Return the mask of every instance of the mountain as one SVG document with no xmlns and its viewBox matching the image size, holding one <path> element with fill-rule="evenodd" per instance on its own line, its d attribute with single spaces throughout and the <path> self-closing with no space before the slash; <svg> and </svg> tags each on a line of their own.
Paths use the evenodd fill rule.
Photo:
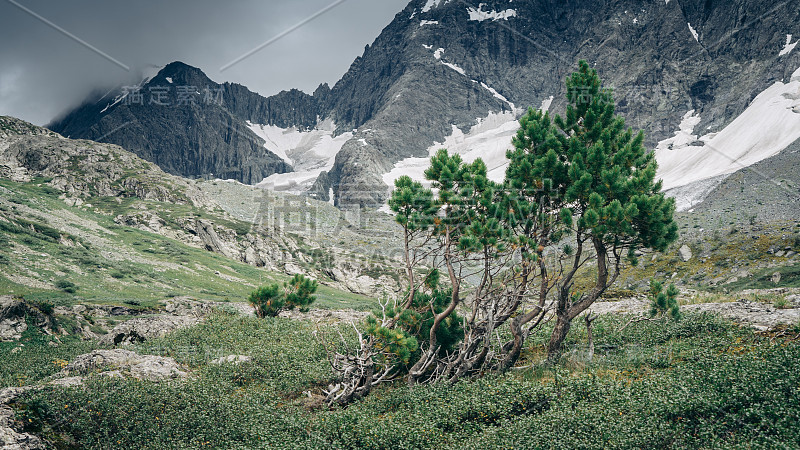
<svg viewBox="0 0 800 450">
<path fill-rule="evenodd" d="M 245 120 L 263 117 L 278 123 L 305 120 L 299 115 L 285 116 L 279 112 L 291 109 L 275 104 L 302 104 L 303 94 L 296 90 L 268 101 L 240 86 L 232 85 L 220 85 L 212 81 L 200 70 L 179 62 L 165 66 L 156 76 L 144 80 L 140 85 L 120 88 L 114 94 L 90 101 L 48 127 L 53 130 L 68 137 L 116 144 L 129 149 L 142 158 L 155 163 L 171 174 L 192 177 L 232 179 L 253 184 L 274 173 L 283 173 L 291 170 L 291 166 L 283 160 L 263 147 L 263 143 L 246 127 Z"/>
<path fill-rule="evenodd" d="M 495 178 L 503 177 L 505 152 L 516 129 L 516 120 L 529 106 L 562 113 L 565 105 L 564 79 L 582 58 L 594 65 L 608 86 L 614 86 L 619 110 L 633 127 L 643 129 L 662 166 L 665 188 L 676 189 L 685 209 L 698 202 L 730 173 L 776 154 L 800 137 L 800 107 L 796 93 L 800 51 L 794 48 L 800 35 L 800 0 L 772 4 L 751 0 L 639 0 L 573 1 L 545 0 L 519 1 L 413 0 L 393 20 L 332 88 L 323 85 L 311 96 L 295 90 L 264 99 L 239 85 L 223 84 L 224 104 L 214 109 L 222 118 L 189 119 L 182 111 L 167 114 L 148 108 L 112 105 L 106 100 L 75 110 L 50 128 L 65 134 L 119 143 L 170 171 L 186 175 L 233 174 L 241 181 L 261 184 L 272 189 L 308 194 L 340 205 L 382 205 L 395 176 L 407 173 L 419 177 L 431 152 L 443 145 L 470 158 L 483 156 Z M 261 161 L 231 147 L 235 144 L 264 155 L 278 155 L 289 167 L 256 170 Z M 165 121 L 169 126 L 154 124 L 145 133 L 132 126 L 106 136 L 135 112 L 137 121 Z M 146 84 L 148 88 L 172 77 L 169 70 L 199 73 L 175 62 Z M 188 126 L 202 124 L 204 140 L 185 137 Z M 195 152 L 221 164 L 196 167 Z M 213 140 L 218 133 L 228 138 Z"/>
</svg>

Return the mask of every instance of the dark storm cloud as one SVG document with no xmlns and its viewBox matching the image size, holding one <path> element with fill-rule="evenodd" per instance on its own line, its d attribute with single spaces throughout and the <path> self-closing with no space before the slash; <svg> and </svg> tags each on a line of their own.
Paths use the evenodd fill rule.
<svg viewBox="0 0 800 450">
<path fill-rule="evenodd" d="M 0 0 L 0 115 L 11 115 L 42 125 L 67 109 L 76 105 L 94 91 L 140 81 L 142 68 L 164 65 L 176 60 L 202 68 L 213 80 L 240 83 L 266 96 L 284 89 L 297 88 L 310 92 L 323 82 L 334 83 L 346 71 L 350 64 L 406 4 L 409 0 L 345 0 L 313 20 L 221 72 L 221 68 L 332 4 L 335 0 L 235 0 L 227 2 L 204 0 L 183 1 L 143 0 L 135 2 L 116 0 Z M 50 26 L 17 6 L 14 2 L 50 21 Z"/>
</svg>

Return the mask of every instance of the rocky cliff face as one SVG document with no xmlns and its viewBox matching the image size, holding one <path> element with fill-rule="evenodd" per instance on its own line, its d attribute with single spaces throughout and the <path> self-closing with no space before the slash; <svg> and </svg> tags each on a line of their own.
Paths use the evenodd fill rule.
<svg viewBox="0 0 800 450">
<path fill-rule="evenodd" d="M 619 111 L 627 117 L 629 125 L 645 130 L 650 147 L 674 134 L 688 110 L 701 118 L 695 128 L 704 132 L 720 131 L 743 111 L 757 94 L 776 81 L 787 79 L 800 64 L 800 52 L 787 51 L 787 34 L 799 35 L 800 1 L 776 5 L 750 0 L 724 1 L 677 0 L 669 1 L 614 0 L 601 2 L 582 0 L 566 2 L 554 0 L 511 2 L 504 0 L 469 2 L 438 0 L 413 0 L 331 91 L 335 99 L 338 92 L 353 92 L 358 99 L 370 98 L 369 115 L 361 105 L 336 105 L 333 113 L 357 126 L 380 131 L 366 136 L 369 145 L 345 144 L 333 169 L 323 181 L 335 189 L 339 203 L 364 202 L 381 196 L 360 193 L 365 181 L 376 181 L 373 175 L 403 156 L 424 156 L 432 141 L 442 142 L 453 125 L 465 131 L 488 113 L 531 106 L 536 108 L 552 97 L 551 111 L 564 111 L 564 78 L 575 69 L 577 59 L 585 59 L 597 67 L 607 84 L 616 88 Z"/>
<path fill-rule="evenodd" d="M 470 129 L 491 114 L 504 114 L 512 120 L 530 106 L 561 112 L 565 105 L 563 79 L 576 68 L 577 59 L 585 59 L 597 67 L 606 84 L 615 88 L 620 112 L 627 117 L 629 126 L 645 130 L 649 147 L 674 135 L 689 110 L 701 135 L 720 131 L 742 113 L 756 96 L 773 83 L 788 79 L 800 65 L 800 50 L 791 47 L 800 35 L 800 0 L 771 4 L 753 0 L 623 0 L 589 1 L 533 0 L 524 2 L 503 0 L 412 0 L 333 87 L 322 86 L 311 96 L 295 90 L 264 99 L 237 85 L 224 85 L 224 107 L 177 110 L 116 106 L 101 114 L 108 101 L 85 106 L 53 125 L 53 129 L 71 135 L 119 143 L 170 171 L 186 175 L 225 174 L 249 183 L 257 182 L 262 175 L 285 170 L 243 126 L 243 122 L 308 129 L 327 117 L 337 123 L 337 134 L 358 130 L 336 153 L 335 163 L 319 175 L 309 194 L 328 201 L 332 192 L 336 205 L 379 205 L 386 199 L 388 188 L 385 175 L 407 157 L 427 157 L 431 147 Z M 177 83 L 202 85 L 208 79 L 180 64 L 172 64 L 144 86 L 164 85 L 167 76 Z M 191 74 L 198 79 L 171 77 L 172 72 Z"/>
<path fill-rule="evenodd" d="M 154 77 L 137 86 L 122 88 L 114 94 L 90 102 L 51 124 L 49 128 L 67 137 L 117 144 L 156 164 L 171 174 L 195 178 L 213 178 L 232 179 L 253 184 L 272 174 L 291 171 L 290 165 L 264 147 L 263 142 L 247 128 L 245 121 L 253 117 L 272 117 L 276 120 L 294 120 L 281 115 L 285 109 L 282 105 L 300 103 L 302 95 L 287 93 L 285 97 L 268 101 L 240 86 L 227 84 L 220 85 L 210 80 L 199 69 L 177 62 L 165 67 Z"/>
</svg>

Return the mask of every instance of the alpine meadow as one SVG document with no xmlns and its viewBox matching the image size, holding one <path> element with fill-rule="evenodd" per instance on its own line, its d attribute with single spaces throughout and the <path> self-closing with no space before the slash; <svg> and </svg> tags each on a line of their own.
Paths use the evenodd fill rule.
<svg viewBox="0 0 800 450">
<path fill-rule="evenodd" d="M 0 34 L 17 44 L 0 47 L 0 256 L 0 446 L 4 449 L 484 449 L 800 448 L 800 48 L 800 0 L 771 4 L 750 0 L 707 1 L 405 0 L 332 2 L 148 2 L 125 6 L 79 0 L 70 8 L 48 1 L 0 3 Z"/>
</svg>

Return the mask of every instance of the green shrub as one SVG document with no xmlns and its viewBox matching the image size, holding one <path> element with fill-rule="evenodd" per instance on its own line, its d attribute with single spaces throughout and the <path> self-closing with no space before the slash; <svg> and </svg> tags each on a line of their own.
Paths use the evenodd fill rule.
<svg viewBox="0 0 800 450">
<path fill-rule="evenodd" d="M 394 308 L 386 301 L 382 302 L 385 306 L 382 310 L 373 312 L 366 320 L 365 334 L 372 337 L 383 350 L 384 357 L 377 363 L 388 366 L 395 365 L 398 373 L 407 373 L 407 367 L 419 360 L 422 354 L 420 344 L 427 345 L 430 341 L 430 331 L 434 322 L 434 315 L 440 314 L 448 307 L 452 294 L 452 288 L 443 289 L 440 285 L 440 273 L 433 269 L 424 279 L 424 288 L 416 291 L 409 309 Z M 437 345 L 440 346 L 439 355 L 444 356 L 455 349 L 464 336 L 462 325 L 463 318 L 454 312 L 442 322 L 436 333 Z M 392 328 L 381 326 L 380 318 L 384 315 L 388 317 L 396 317 L 398 327 Z"/>
<path fill-rule="evenodd" d="M 271 285 L 263 286 L 251 293 L 248 299 L 248 303 L 254 307 L 256 316 L 260 318 L 277 316 L 283 308 L 285 304 L 285 300 L 279 291 L 279 287 L 276 283 Z"/>
<path fill-rule="evenodd" d="M 297 273 L 290 281 L 283 284 L 283 289 L 277 284 L 273 284 L 261 287 L 249 295 L 248 301 L 255 309 L 256 316 L 260 318 L 269 317 L 275 317 L 285 308 L 291 310 L 297 307 L 303 312 L 307 312 L 310 306 L 317 298 L 313 295 L 318 287 L 318 283 L 313 280 L 305 278 L 306 277 Z"/>
<path fill-rule="evenodd" d="M 20 240 L 24 244 L 29 247 L 34 248 L 40 246 L 41 244 L 40 240 L 39 240 L 34 237 L 30 235 L 23 235 Z"/>
<path fill-rule="evenodd" d="M 67 293 L 74 293 L 79 289 L 73 282 L 66 280 L 59 280 L 55 283 L 55 287 Z"/>
<path fill-rule="evenodd" d="M 61 191 L 58 190 L 48 185 L 44 185 L 40 186 L 41 191 L 45 194 L 53 196 L 57 196 L 61 194 Z"/>
<path fill-rule="evenodd" d="M 800 346 L 791 342 L 773 344 L 714 316 L 687 313 L 682 321 L 645 322 L 618 337 L 617 330 L 624 317 L 602 316 L 592 325 L 598 349 L 610 342 L 618 342 L 619 350 L 595 355 L 596 366 L 568 370 L 564 365 L 542 365 L 476 380 L 411 387 L 402 384 L 379 387 L 374 394 L 343 409 L 309 409 L 306 391 L 315 393 L 331 382 L 325 352 L 313 339 L 314 324 L 289 319 L 261 320 L 236 314 L 213 314 L 203 323 L 136 346 L 137 353 L 170 356 L 191 368 L 194 376 L 181 382 L 153 382 L 89 377 L 81 388 L 48 387 L 25 393 L 14 406 L 29 429 L 56 443 L 64 439 L 63 448 L 395 448 L 399 449 L 604 448 L 800 448 L 800 405 L 797 401 L 800 383 Z M 29 376 L 23 384 L 50 376 L 74 356 L 91 350 L 92 342 L 68 341 L 56 348 L 49 347 L 43 335 L 13 354 L 10 350 L 18 344 L 0 343 L 0 379 L 7 385 L 17 384 L 17 373 Z M 211 365 L 209 360 L 233 354 L 252 356 L 251 363 Z M 644 366 L 635 369 L 630 359 L 618 355 L 624 347 L 636 352 Z M 533 350 L 545 344 L 550 334 L 542 329 L 532 338 Z M 571 336 L 580 334 L 582 321 L 577 321 Z M 352 340 L 352 329 L 345 325 L 341 331 Z"/>
<path fill-rule="evenodd" d="M 32 301 L 31 304 L 44 314 L 49 316 L 53 314 L 55 306 L 53 303 L 43 300 L 39 300 L 37 301 Z"/>
<path fill-rule="evenodd" d="M 773 303 L 773 307 L 777 309 L 787 309 L 791 307 L 791 305 L 789 301 L 784 296 L 780 296 L 775 299 Z"/>
<path fill-rule="evenodd" d="M 52 242 L 57 242 L 61 237 L 61 232 L 47 225 L 38 222 L 34 222 L 22 219 L 16 219 L 23 232 L 27 233 L 35 237 Z"/>
<path fill-rule="evenodd" d="M 676 320 L 680 319 L 680 311 L 677 299 L 679 292 L 675 285 L 671 284 L 664 292 L 662 283 L 651 279 L 650 286 L 650 293 L 651 298 L 650 313 L 651 317 L 660 316 L 662 317 L 668 313 L 672 318 Z"/>
<path fill-rule="evenodd" d="M 318 288 L 317 281 L 305 278 L 303 275 L 297 274 L 287 283 L 283 283 L 286 297 L 286 304 L 289 309 L 297 307 L 303 312 L 308 312 L 310 305 L 317 299 L 314 294 Z"/>
</svg>

